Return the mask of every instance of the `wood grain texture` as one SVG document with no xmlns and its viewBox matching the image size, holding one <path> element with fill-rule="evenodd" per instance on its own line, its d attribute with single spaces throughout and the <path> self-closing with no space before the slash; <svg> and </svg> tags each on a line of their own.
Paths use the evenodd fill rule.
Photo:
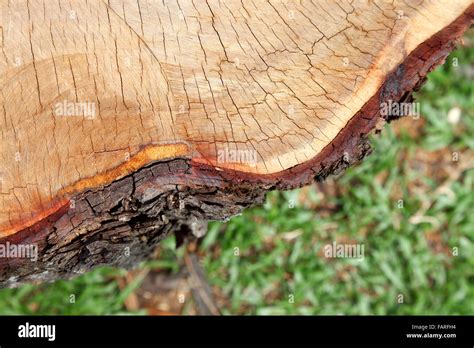
<svg viewBox="0 0 474 348">
<path fill-rule="evenodd" d="M 0 107 L 0 238 L 39 244 L 43 260 L 35 267 L 47 273 L 42 279 L 51 279 L 104 263 L 126 264 L 120 252 L 127 244 L 139 245 L 136 255 L 144 256 L 165 235 L 197 219 L 224 219 L 261 200 L 267 190 L 294 188 L 341 170 L 371 152 L 366 137 L 380 117 L 380 103 L 389 100 L 398 101 L 422 83 L 426 74 L 449 54 L 456 41 L 474 20 L 473 1 L 280 1 L 117 1 L 1 0 Z M 9 262 L 0 259 L 0 280 L 33 279 L 39 275 L 23 260 Z M 178 197 L 186 203 L 168 202 Z M 135 239 L 143 235 L 143 244 Z"/>
</svg>

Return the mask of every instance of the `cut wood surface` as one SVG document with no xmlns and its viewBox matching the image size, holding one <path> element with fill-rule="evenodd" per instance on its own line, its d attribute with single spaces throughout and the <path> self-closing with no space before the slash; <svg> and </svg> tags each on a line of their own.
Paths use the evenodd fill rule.
<svg viewBox="0 0 474 348">
<path fill-rule="evenodd" d="M 365 156 L 371 150 L 365 138 L 378 124 L 381 103 L 402 100 L 423 82 L 427 73 L 444 60 L 458 39 L 474 20 L 474 6 L 472 0 L 402 1 L 248 1 L 68 0 L 0 1 L 0 243 L 37 245 L 40 260 L 0 258 L 0 281 L 7 285 L 30 279 L 52 279 L 78 273 L 98 264 L 131 264 L 146 256 L 170 232 L 199 235 L 200 220 L 227 218 L 262 200 L 267 190 L 295 188 L 337 172 Z"/>
</svg>

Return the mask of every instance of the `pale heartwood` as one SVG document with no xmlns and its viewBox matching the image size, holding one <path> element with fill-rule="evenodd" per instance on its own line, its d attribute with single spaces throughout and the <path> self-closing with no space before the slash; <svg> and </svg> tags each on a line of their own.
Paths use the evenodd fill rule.
<svg viewBox="0 0 474 348">
<path fill-rule="evenodd" d="M 444 60 L 473 22 L 474 6 L 471 0 L 320 1 L 180 0 L 68 0 L 0 0 L 0 245 L 11 247 L 36 246 L 37 260 L 4 252 L 0 258 L 0 285 L 13 286 L 22 282 L 66 278 L 105 263 L 128 267 L 147 257 L 164 237 L 175 232 L 181 239 L 205 233 L 205 220 L 224 220 L 261 201 L 269 190 L 293 189 L 321 179 L 361 160 L 371 149 L 366 136 L 386 118 L 380 112 L 381 103 L 405 101 L 423 82 L 427 74 Z"/>
</svg>

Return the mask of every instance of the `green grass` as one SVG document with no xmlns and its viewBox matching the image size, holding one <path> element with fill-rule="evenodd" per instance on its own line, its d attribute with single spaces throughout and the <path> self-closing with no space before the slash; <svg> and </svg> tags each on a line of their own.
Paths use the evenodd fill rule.
<svg viewBox="0 0 474 348">
<path fill-rule="evenodd" d="M 269 194 L 266 204 L 248 211 L 226 223 L 211 222 L 209 233 L 200 245 L 204 265 L 211 284 L 226 302 L 222 312 L 229 314 L 474 314 L 474 170 L 462 166 L 474 158 L 474 89 L 472 81 L 463 75 L 467 67 L 474 62 L 474 49 L 471 37 L 471 47 L 457 50 L 447 59 L 447 63 L 429 75 L 428 82 L 417 95 L 423 117 L 396 132 L 391 124 L 380 135 L 372 138 L 375 153 L 359 165 L 327 183 L 327 187 L 337 187 L 338 194 L 323 195 L 315 188 Z M 125 314 L 124 299 L 140 285 L 141 278 L 121 290 L 114 278 L 125 274 L 123 270 L 102 268 L 73 280 L 37 286 L 27 285 L 17 289 L 0 290 L 0 314 Z M 366 257 L 361 262 L 350 259 L 327 259 L 320 254 L 323 246 L 334 241 L 364 244 Z M 174 242 L 171 237 L 161 245 L 161 257 L 142 266 L 177 272 L 182 263 L 183 249 L 174 250 Z M 459 124 L 451 125 L 445 115 L 454 106 L 462 108 L 462 116 Z M 458 162 L 449 161 L 454 151 L 461 155 Z M 421 122 L 415 135 L 410 134 L 410 127 L 417 128 L 417 122 Z M 413 223 L 414 216 L 423 216 L 418 224 Z M 453 58 L 458 58 L 459 67 L 453 66 Z M 458 256 L 453 256 L 453 248 L 457 248 Z M 75 295 L 75 303 L 70 303 L 71 295 Z M 399 200 L 403 200 L 403 208 L 398 207 Z M 429 244 L 430 237 L 435 241 L 434 246 Z M 403 294 L 403 304 L 397 301 Z M 453 171 L 458 176 L 448 177 Z"/>
</svg>

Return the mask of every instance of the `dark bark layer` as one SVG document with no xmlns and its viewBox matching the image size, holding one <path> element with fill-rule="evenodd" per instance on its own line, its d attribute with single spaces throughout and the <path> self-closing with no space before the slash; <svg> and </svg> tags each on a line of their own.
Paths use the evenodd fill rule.
<svg viewBox="0 0 474 348">
<path fill-rule="evenodd" d="M 175 159 L 167 162 L 157 163 L 100 189 L 83 192 L 75 197 L 72 204 L 67 211 L 60 212 L 35 227 L 35 231 L 28 229 L 4 239 L 2 243 L 37 245 L 39 249 L 39 258 L 35 263 L 29 259 L 0 259 L 0 278 L 3 286 L 10 286 L 22 281 L 39 280 L 43 281 L 65 278 L 82 273 L 97 265 L 115 265 L 123 267 L 130 267 L 149 256 L 160 241 L 172 232 L 176 232 L 181 238 L 192 234 L 204 220 L 223 220 L 239 213 L 249 206 L 263 202 L 265 190 L 247 185 L 233 188 L 229 186 L 220 188 L 208 186 L 198 178 L 193 179 L 194 184 L 190 184 L 191 163 L 182 159 Z"/>
</svg>

